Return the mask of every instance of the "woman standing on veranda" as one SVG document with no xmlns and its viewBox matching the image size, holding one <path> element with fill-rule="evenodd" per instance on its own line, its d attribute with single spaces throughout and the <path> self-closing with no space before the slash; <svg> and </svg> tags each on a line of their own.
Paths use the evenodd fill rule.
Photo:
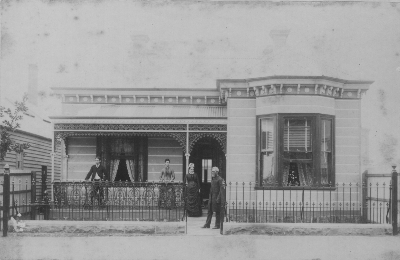
<svg viewBox="0 0 400 260">
<path fill-rule="evenodd" d="M 200 200 L 200 184 L 198 179 L 197 174 L 194 173 L 194 164 L 190 163 L 188 167 L 188 173 L 185 178 L 185 182 L 187 183 L 187 213 L 189 217 L 196 217 L 201 216 L 202 212 Z"/>
</svg>

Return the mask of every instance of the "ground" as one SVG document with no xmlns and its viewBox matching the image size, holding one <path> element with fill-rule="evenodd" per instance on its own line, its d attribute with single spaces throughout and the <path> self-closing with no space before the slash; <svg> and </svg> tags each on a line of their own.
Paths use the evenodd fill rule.
<svg viewBox="0 0 400 260">
<path fill-rule="evenodd" d="M 327 237 L 297 236 L 253 236 L 249 235 L 235 236 L 222 236 L 209 229 L 211 235 L 193 236 L 172 236 L 98 237 L 0 237 L 0 252 L 1 259 L 191 259 L 272 259 L 276 260 L 285 259 L 314 260 L 361 259 L 365 260 L 380 259 L 391 260 L 400 259 L 400 237 L 386 236 L 382 237 L 348 236 L 344 237 L 336 236 Z"/>
<path fill-rule="evenodd" d="M 187 260 L 204 259 L 258 259 L 289 260 L 355 260 L 359 259 L 366 260 L 378 259 L 389 260 L 400 259 L 400 236 L 383 235 L 375 236 L 321 236 L 239 235 L 220 235 L 219 230 L 201 228 L 205 221 L 205 216 L 198 218 L 188 218 L 187 235 L 159 235 L 117 236 L 113 234 L 98 236 L 83 234 L 64 234 L 60 233 L 42 234 L 35 234 L 9 233 L 9 237 L 0 237 L 0 259 L 108 259 L 183 259 Z"/>
</svg>

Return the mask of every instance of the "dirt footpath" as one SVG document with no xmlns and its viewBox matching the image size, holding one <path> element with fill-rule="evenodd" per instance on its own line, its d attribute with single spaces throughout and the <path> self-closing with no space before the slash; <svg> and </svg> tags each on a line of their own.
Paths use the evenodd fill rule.
<svg viewBox="0 0 400 260">
<path fill-rule="evenodd" d="M 0 236 L 0 259 L 129 259 L 183 259 L 187 260 L 202 259 L 256 259 L 293 260 L 297 259 L 302 260 L 343 260 L 347 259 L 352 260 L 360 259 L 364 260 L 375 259 L 394 260 L 400 259 L 400 237 L 384 236 L 377 237 L 351 236 L 264 236 L 258 235 L 224 236 L 211 234 L 200 236 L 146 236 L 124 237 L 119 236 L 55 237 L 20 237 L 12 236 L 5 238 Z"/>
</svg>

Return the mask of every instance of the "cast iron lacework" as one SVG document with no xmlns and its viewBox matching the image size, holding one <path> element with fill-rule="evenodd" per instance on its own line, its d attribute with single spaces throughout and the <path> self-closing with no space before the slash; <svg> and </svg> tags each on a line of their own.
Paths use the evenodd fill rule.
<svg viewBox="0 0 400 260">
<path fill-rule="evenodd" d="M 191 152 L 194 146 L 198 140 L 205 137 L 209 137 L 213 138 L 218 141 L 225 155 L 226 153 L 226 133 L 209 133 L 205 132 L 203 133 L 189 133 L 189 153 Z"/>
<path fill-rule="evenodd" d="M 107 136 L 126 137 L 139 136 L 160 137 L 171 137 L 178 141 L 178 142 L 183 150 L 184 153 L 186 153 L 186 133 L 166 133 L 160 132 L 162 133 L 142 132 L 57 132 L 56 131 L 54 141 L 55 139 L 55 148 L 59 147 L 61 144 L 61 140 L 65 141 L 67 137 L 90 136 Z"/>
<path fill-rule="evenodd" d="M 156 130 L 173 131 L 177 131 L 181 130 L 183 131 L 187 130 L 186 124 L 65 124 L 61 123 L 59 124 L 55 124 L 54 127 L 55 130 Z"/>
<path fill-rule="evenodd" d="M 54 185 L 54 210 L 60 214 L 61 210 L 68 209 L 69 213 L 73 211 L 77 212 L 83 209 L 94 210 L 107 209 L 107 212 L 103 212 L 105 215 L 111 212 L 124 213 L 127 215 L 132 214 L 135 209 L 141 213 L 145 212 L 150 214 L 141 215 L 141 220 L 156 220 L 157 216 L 157 212 L 161 209 L 173 210 L 176 214 L 178 209 L 181 213 L 177 215 L 175 221 L 179 221 L 183 214 L 183 210 L 185 206 L 185 192 L 183 183 L 168 182 L 73 182 L 56 182 Z"/>
<path fill-rule="evenodd" d="M 189 130 L 200 131 L 227 131 L 227 125 L 221 124 L 192 124 L 190 125 L 189 126 Z"/>
</svg>

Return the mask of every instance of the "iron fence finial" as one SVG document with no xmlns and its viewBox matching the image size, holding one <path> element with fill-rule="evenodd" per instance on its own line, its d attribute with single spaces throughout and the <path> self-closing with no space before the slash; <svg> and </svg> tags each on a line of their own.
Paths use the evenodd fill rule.
<svg viewBox="0 0 400 260">
<path fill-rule="evenodd" d="M 9 164 L 6 164 L 4 167 L 4 174 L 8 174 L 6 175 L 10 174 L 10 169 Z"/>
</svg>

